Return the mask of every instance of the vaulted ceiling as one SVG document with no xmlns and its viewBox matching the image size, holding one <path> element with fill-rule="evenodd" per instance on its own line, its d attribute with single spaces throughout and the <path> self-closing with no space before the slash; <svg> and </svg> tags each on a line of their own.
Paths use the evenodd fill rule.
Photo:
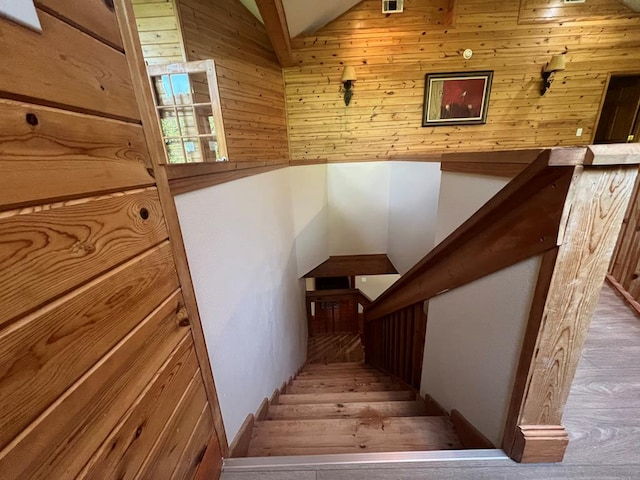
<svg viewBox="0 0 640 480">
<path fill-rule="evenodd" d="M 290 37 L 292 38 L 302 33 L 308 33 L 316 30 L 342 14 L 362 0 L 324 0 L 320 1 L 296 0 L 282 0 L 288 26 Z M 258 19 L 262 20 L 255 0 L 240 0 Z"/>
</svg>

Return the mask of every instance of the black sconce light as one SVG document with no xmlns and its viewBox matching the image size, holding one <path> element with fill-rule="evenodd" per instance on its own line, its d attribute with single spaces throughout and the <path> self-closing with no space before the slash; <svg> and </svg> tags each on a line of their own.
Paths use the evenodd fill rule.
<svg viewBox="0 0 640 480">
<path fill-rule="evenodd" d="M 345 66 L 344 69 L 341 81 L 343 83 L 344 91 L 344 98 L 345 104 L 347 107 L 350 103 L 353 94 L 352 87 L 353 89 L 353 84 L 357 79 L 355 72 L 355 68 L 351 66 Z"/>
<path fill-rule="evenodd" d="M 545 64 L 542 69 L 542 74 L 543 84 L 540 91 L 541 95 L 544 95 L 551 85 L 554 79 L 554 75 L 556 72 L 565 70 L 565 65 L 566 57 L 562 54 L 557 55 L 553 55 L 551 61 Z"/>
</svg>

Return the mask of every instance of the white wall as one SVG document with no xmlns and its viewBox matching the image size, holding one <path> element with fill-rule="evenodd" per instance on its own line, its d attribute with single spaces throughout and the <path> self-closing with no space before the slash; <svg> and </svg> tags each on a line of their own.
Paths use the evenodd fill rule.
<svg viewBox="0 0 640 480">
<path fill-rule="evenodd" d="M 328 164 L 327 171 L 329 238 L 329 255 L 379 254 L 387 252 L 390 166 L 388 162 L 364 162 L 356 163 Z"/>
<path fill-rule="evenodd" d="M 360 289 L 363 293 L 373 300 L 374 300 L 378 297 L 398 279 L 401 276 L 397 274 L 389 274 L 385 275 L 378 275 L 356 276 L 356 288 Z"/>
<path fill-rule="evenodd" d="M 457 409 L 498 447 L 500 447 L 520 350 L 540 263 L 540 257 L 534 257 L 430 300 L 429 307 L 421 389 L 422 394 L 429 394 L 447 410 Z M 442 176 L 438 214 L 437 241 L 443 239 L 507 183 L 506 179 L 444 172 Z"/>
<path fill-rule="evenodd" d="M 290 193 L 290 180 L 288 168 L 275 171 L 176 196 L 176 202 L 209 353 L 217 387 L 224 422 L 228 438 L 233 439 L 247 415 L 256 411 L 264 397 L 268 396 L 305 362 L 307 335 L 304 302 L 304 280 L 299 280 L 294 239 L 295 234 Z"/>
<path fill-rule="evenodd" d="M 435 234 L 437 219 L 437 209 L 441 175 L 439 163 L 410 162 L 390 162 L 390 169 L 388 240 L 388 256 L 400 274 L 404 274 L 434 247 Z"/>
<path fill-rule="evenodd" d="M 288 168 L 291 184 L 291 197 L 295 234 L 296 250 L 298 266 L 298 275 L 303 276 L 329 258 L 329 237 L 328 214 L 327 185 L 327 164 L 322 165 L 298 166 Z"/>
<path fill-rule="evenodd" d="M 41 26 L 33 0 L 0 0 L 0 16 L 4 16 L 14 21 L 33 29 L 37 31 L 42 31 Z"/>
</svg>

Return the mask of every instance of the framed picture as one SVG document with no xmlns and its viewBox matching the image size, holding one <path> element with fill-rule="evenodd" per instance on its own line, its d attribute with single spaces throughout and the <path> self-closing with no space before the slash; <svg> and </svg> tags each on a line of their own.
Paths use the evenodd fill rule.
<svg viewBox="0 0 640 480">
<path fill-rule="evenodd" d="M 492 80 L 493 71 L 480 71 L 476 72 L 438 73 L 426 74 L 424 105 L 422 126 L 469 125 L 486 123 L 487 111 Z"/>
</svg>

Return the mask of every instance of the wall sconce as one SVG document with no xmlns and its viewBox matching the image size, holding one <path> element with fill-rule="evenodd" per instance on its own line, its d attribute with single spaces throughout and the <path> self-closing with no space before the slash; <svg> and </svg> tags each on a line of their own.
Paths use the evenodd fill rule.
<svg viewBox="0 0 640 480">
<path fill-rule="evenodd" d="M 557 55 L 553 55 L 551 61 L 545 64 L 542 69 L 542 74 L 543 84 L 540 91 L 541 95 L 544 95 L 551 85 L 554 79 L 554 75 L 556 72 L 565 70 L 565 66 L 566 58 L 564 54 Z"/>
<path fill-rule="evenodd" d="M 352 88 L 354 83 L 357 79 L 355 72 L 355 68 L 351 66 L 345 66 L 344 69 L 341 81 L 343 83 L 344 91 L 344 101 L 346 106 L 349 106 L 353 93 Z"/>
</svg>

